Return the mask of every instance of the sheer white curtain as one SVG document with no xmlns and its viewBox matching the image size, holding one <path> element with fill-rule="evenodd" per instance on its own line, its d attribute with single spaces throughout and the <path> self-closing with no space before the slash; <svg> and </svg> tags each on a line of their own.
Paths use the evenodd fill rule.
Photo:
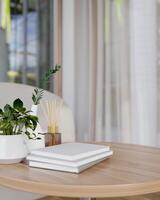
<svg viewBox="0 0 160 200">
<path fill-rule="evenodd" d="M 158 145 L 158 121 L 159 113 L 158 82 L 157 45 L 158 15 L 157 10 L 159 3 L 155 0 L 124 0 L 120 1 L 114 0 L 79 0 L 73 1 L 69 0 L 68 2 L 73 3 L 74 12 L 73 13 L 74 21 L 72 21 L 74 36 L 73 40 L 74 44 L 71 49 L 74 53 L 73 66 L 72 83 L 74 87 L 70 96 L 72 96 L 73 104 L 72 104 L 75 115 L 77 130 L 77 140 L 117 141 L 142 144 L 154 145 Z M 67 88 L 64 84 L 63 91 L 64 95 L 67 91 Z M 69 74 L 65 73 L 63 77 L 69 78 Z M 69 67 L 64 61 L 64 69 Z M 64 40 L 67 29 L 64 28 Z M 68 53 L 64 50 L 64 56 Z"/>
</svg>

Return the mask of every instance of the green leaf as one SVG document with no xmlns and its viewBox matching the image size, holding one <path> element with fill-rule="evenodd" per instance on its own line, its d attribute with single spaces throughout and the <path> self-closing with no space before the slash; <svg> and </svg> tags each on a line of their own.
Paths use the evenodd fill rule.
<svg viewBox="0 0 160 200">
<path fill-rule="evenodd" d="M 30 120 L 30 124 L 31 122 L 30 127 L 33 131 L 34 130 L 36 129 L 38 121 L 38 117 L 33 115 L 29 115 L 28 114 L 27 119 Z"/>
<path fill-rule="evenodd" d="M 34 90 L 35 93 L 32 94 L 32 99 L 34 103 L 34 105 L 38 105 L 39 104 L 41 99 L 42 99 L 44 92 L 44 90 L 42 89 L 37 88 L 35 89 Z"/>
<path fill-rule="evenodd" d="M 32 96 L 32 100 L 36 106 L 36 97 L 33 92 Z"/>
<path fill-rule="evenodd" d="M 26 108 L 24 107 L 20 108 L 19 107 L 19 112 L 22 112 L 20 113 L 25 114 Z"/>
<path fill-rule="evenodd" d="M 61 66 L 57 64 L 56 63 L 55 68 L 49 68 L 47 72 L 45 74 L 44 78 L 42 79 L 43 83 L 48 82 L 52 75 L 59 71 L 61 68 Z"/>
<path fill-rule="evenodd" d="M 23 103 L 19 98 L 17 99 L 13 102 L 13 108 L 14 108 L 18 110 L 23 108 Z"/>
<path fill-rule="evenodd" d="M 3 115 L 3 111 L 4 110 L 0 109 L 0 115 Z"/>
<path fill-rule="evenodd" d="M 8 104 L 7 103 L 4 107 L 4 112 L 10 112 L 11 108 L 10 110 L 11 106 Z"/>
</svg>

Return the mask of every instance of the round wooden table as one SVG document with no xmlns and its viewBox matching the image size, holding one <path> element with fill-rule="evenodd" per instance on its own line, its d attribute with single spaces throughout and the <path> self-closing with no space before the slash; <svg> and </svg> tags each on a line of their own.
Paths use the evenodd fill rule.
<svg viewBox="0 0 160 200">
<path fill-rule="evenodd" d="M 31 192 L 46 195 L 52 196 L 71 197 L 90 197 L 94 198 L 103 197 L 121 197 L 130 196 L 160 192 L 160 148 L 155 148 L 136 145 L 105 143 L 106 145 L 110 145 L 114 152 L 113 156 L 107 160 L 104 161 L 79 174 L 74 174 L 41 169 L 31 168 L 24 164 L 0 165 L 0 185 L 23 191 Z"/>
</svg>

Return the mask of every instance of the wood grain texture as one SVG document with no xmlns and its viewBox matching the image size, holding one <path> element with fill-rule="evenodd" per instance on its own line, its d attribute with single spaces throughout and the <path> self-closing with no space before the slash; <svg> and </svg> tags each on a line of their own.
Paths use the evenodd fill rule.
<svg viewBox="0 0 160 200">
<path fill-rule="evenodd" d="M 150 194 L 138 196 L 128 197 L 122 197 L 118 198 L 120 197 L 112 198 L 98 198 L 95 200 L 160 200 L 160 193 L 153 193 L 155 194 Z M 79 198 L 71 198 L 59 197 L 55 197 L 47 196 L 49 197 L 45 197 L 37 200 L 79 200 Z"/>
<path fill-rule="evenodd" d="M 31 168 L 23 164 L 7 165 L 0 165 L 0 185 L 24 191 L 32 192 L 51 196 L 74 197 L 122 197 L 152 193 L 160 191 L 160 149 L 158 148 L 147 147 L 135 145 L 119 144 L 110 144 L 114 152 L 114 154 L 111 158 L 96 165 L 80 174 L 74 174 L 41 169 Z"/>
<path fill-rule="evenodd" d="M 160 193 L 153 193 L 155 194 L 150 194 L 138 196 L 128 197 L 124 197 L 108 198 L 98 198 L 95 200 L 160 200 Z M 49 196 L 51 197 L 47 196 L 49 197 L 45 197 L 37 200 L 80 200 L 77 198 L 73 198 L 57 197 L 53 197 Z"/>
<path fill-rule="evenodd" d="M 80 200 L 77 198 L 72 198 L 58 197 L 53 197 L 50 196 L 46 197 L 39 199 L 36 200 Z"/>
<path fill-rule="evenodd" d="M 78 200 L 78 198 L 71 198 L 59 197 L 55 197 L 50 196 L 46 197 L 39 199 L 36 200 Z"/>
</svg>

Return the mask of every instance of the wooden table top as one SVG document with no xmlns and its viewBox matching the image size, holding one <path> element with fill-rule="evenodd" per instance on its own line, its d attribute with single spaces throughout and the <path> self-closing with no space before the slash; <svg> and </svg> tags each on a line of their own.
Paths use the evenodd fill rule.
<svg viewBox="0 0 160 200">
<path fill-rule="evenodd" d="M 144 194 L 156 192 L 160 192 L 160 149 L 156 148 L 134 145 L 121 144 L 109 143 L 114 152 L 114 154 L 111 158 L 96 165 L 85 171 L 80 174 L 74 174 L 41 169 L 31 168 L 26 165 L 22 164 L 0 165 L 0 185 L 24 191 L 53 196 L 72 197 L 120 197 Z"/>
</svg>

